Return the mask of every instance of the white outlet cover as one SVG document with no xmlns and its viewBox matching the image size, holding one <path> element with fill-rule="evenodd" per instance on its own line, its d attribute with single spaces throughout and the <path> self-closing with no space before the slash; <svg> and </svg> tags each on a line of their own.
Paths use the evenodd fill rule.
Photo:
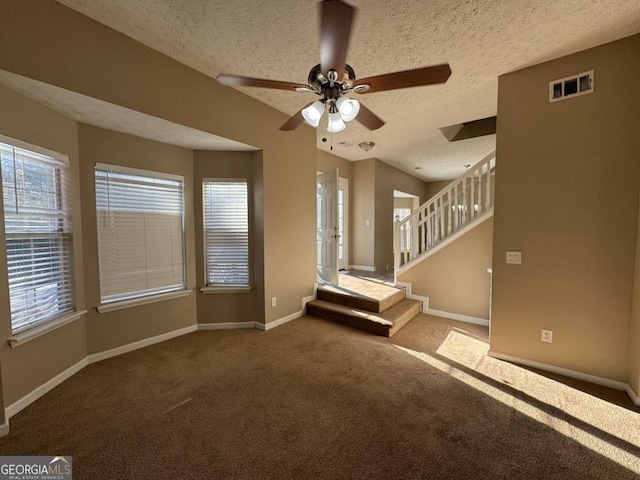
<svg viewBox="0 0 640 480">
<path fill-rule="evenodd" d="M 541 341 L 547 343 L 552 343 L 553 341 L 553 331 L 548 329 L 542 329 L 541 334 Z"/>
<path fill-rule="evenodd" d="M 272 297 L 271 302 L 272 307 L 278 306 L 277 305 L 277 297 Z"/>
<path fill-rule="evenodd" d="M 522 252 L 520 251 L 506 251 L 506 263 L 509 264 L 521 264 L 522 262 Z"/>
</svg>

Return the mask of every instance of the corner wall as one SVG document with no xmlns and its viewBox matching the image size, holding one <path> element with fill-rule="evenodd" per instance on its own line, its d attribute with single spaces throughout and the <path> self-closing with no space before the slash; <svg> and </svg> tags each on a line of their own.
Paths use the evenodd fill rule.
<svg viewBox="0 0 640 480">
<path fill-rule="evenodd" d="M 257 185 L 254 176 L 256 163 L 261 162 L 261 154 L 257 152 L 230 152 L 194 151 L 194 192 L 196 279 L 197 321 L 201 324 L 254 322 L 264 323 L 264 317 L 257 314 L 258 303 L 262 303 L 262 298 L 256 293 L 264 290 L 263 278 L 257 275 L 258 265 L 263 262 L 261 251 L 256 245 L 262 243 L 264 234 L 261 229 L 263 212 L 261 204 L 255 201 L 255 189 L 261 189 L 261 185 Z M 250 283 L 252 287 L 251 292 L 216 293 L 203 294 L 200 289 L 206 286 L 205 271 L 204 238 L 202 191 L 202 181 L 206 178 L 242 178 L 247 180 L 249 197 L 249 235 Z"/>
<path fill-rule="evenodd" d="M 14 348 L 9 347 L 7 340 L 12 334 L 7 275 L 6 252 L 3 215 L 0 215 L 0 319 L 0 359 L 4 407 L 7 407 L 31 391 L 83 359 L 87 356 L 86 326 L 84 317 L 78 320 Z M 0 86 L 0 103 L 2 110 L 0 117 L 0 133 L 13 138 L 69 156 L 72 176 L 72 206 L 74 241 L 74 255 L 76 282 L 76 300 L 79 311 L 85 308 L 83 261 L 83 234 L 81 226 L 82 207 L 80 197 L 78 140 L 78 127 L 77 123 L 19 94 Z M 4 408 L 0 414 L 4 416 Z"/>
<path fill-rule="evenodd" d="M 87 342 L 89 354 L 98 353 L 196 324 L 196 301 L 194 292 L 187 296 L 108 312 L 100 313 L 95 309 L 100 303 L 100 291 L 95 188 L 95 163 L 104 163 L 180 175 L 184 177 L 185 193 L 185 250 L 187 290 L 195 288 L 194 207 L 193 155 L 191 150 L 87 125 L 79 124 L 80 175 L 83 212 L 82 225 L 85 243 L 84 254 L 87 311 Z"/>
<path fill-rule="evenodd" d="M 640 92 L 631 79 L 640 79 L 640 34 L 628 38 L 502 76 L 499 80 L 494 245 L 491 350 L 576 371 L 619 381 L 627 381 L 627 359 L 636 249 L 640 171 L 640 137 L 637 131 L 640 120 Z M 548 82 L 592 69 L 596 70 L 594 93 L 554 103 L 548 101 Z M 505 265 L 505 250 L 522 250 L 522 265 Z M 553 344 L 541 343 L 541 328 L 553 329 Z"/>
<path fill-rule="evenodd" d="M 289 116 L 235 90 L 221 85 L 214 79 L 196 71 L 52 0 L 41 0 L 37 2 L 15 2 L 11 0 L 0 0 L 0 45 L 4 46 L 0 59 L 0 69 L 163 119 L 250 145 L 262 149 L 263 170 L 262 175 L 264 215 L 264 283 L 263 306 L 265 322 L 269 323 L 300 312 L 302 299 L 312 294 L 316 278 L 315 257 L 315 213 L 316 131 L 303 125 L 294 131 L 284 132 L 277 130 Z M 273 296 L 278 298 L 277 307 L 270 307 Z"/>
<path fill-rule="evenodd" d="M 392 273 L 394 264 L 393 251 L 393 230 L 394 218 L 393 214 L 394 202 L 394 189 L 419 197 L 419 205 L 425 203 L 428 198 L 428 191 L 426 183 L 396 168 L 376 159 L 375 164 L 375 253 L 374 264 L 377 272 Z"/>
</svg>

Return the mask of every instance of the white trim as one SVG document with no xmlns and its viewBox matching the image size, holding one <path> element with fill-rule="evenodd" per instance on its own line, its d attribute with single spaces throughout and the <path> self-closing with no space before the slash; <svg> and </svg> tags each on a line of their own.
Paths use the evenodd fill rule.
<svg viewBox="0 0 640 480">
<path fill-rule="evenodd" d="M 459 238 L 486 221 L 494 215 L 494 207 L 491 207 L 472 221 L 446 238 L 437 245 L 423 253 L 419 256 L 403 265 L 397 272 L 396 278 L 412 268 L 439 251 Z"/>
<path fill-rule="evenodd" d="M 96 309 L 100 314 L 118 310 L 161 301 L 183 297 L 192 293 L 192 289 L 184 289 L 158 294 L 150 295 L 138 298 L 103 304 L 96 307 Z"/>
<path fill-rule="evenodd" d="M 400 282 L 396 282 L 396 287 L 405 289 L 405 295 L 407 299 L 416 300 L 421 301 L 423 305 L 422 306 L 422 312 L 426 312 L 429 308 L 429 297 L 418 295 L 412 293 L 412 284 L 409 282 Z"/>
<path fill-rule="evenodd" d="M 640 406 L 640 396 L 638 396 L 633 389 L 629 384 L 625 384 L 625 391 L 629 397 L 635 405 Z"/>
<path fill-rule="evenodd" d="M 315 300 L 317 297 L 317 292 L 318 284 L 314 282 L 314 290 L 312 295 L 302 298 L 301 305 L 302 303 L 302 309 L 289 315 L 276 320 L 272 322 L 266 323 L 256 322 L 256 328 L 260 330 L 265 331 L 275 328 L 305 315 L 306 313 L 306 304 L 311 301 Z"/>
<path fill-rule="evenodd" d="M 200 289 L 200 292 L 204 294 L 230 293 L 242 293 L 251 292 L 251 286 L 230 286 L 226 287 L 222 286 L 217 287 L 215 286 L 208 286 Z"/>
<path fill-rule="evenodd" d="M 181 329 L 168 332 L 163 334 L 148 338 L 128 344 L 108 350 L 88 355 L 88 363 L 91 364 L 106 359 L 126 353 L 142 348 L 158 343 L 180 336 L 197 331 L 198 327 L 197 325 L 192 325 Z"/>
<path fill-rule="evenodd" d="M 184 176 L 181 175 L 142 169 L 111 164 L 96 162 L 95 165 L 95 169 L 103 172 L 120 174 L 141 176 L 164 179 L 167 180 L 176 180 L 184 183 Z"/>
<path fill-rule="evenodd" d="M 69 156 L 65 154 L 61 153 L 36 145 L 11 137 L 4 135 L 0 134 L 0 143 L 4 143 L 14 147 L 20 148 L 25 150 L 29 150 L 38 154 L 51 157 L 55 159 L 60 161 L 69 162 Z"/>
<path fill-rule="evenodd" d="M 8 420 L 28 406 L 72 376 L 81 370 L 89 364 L 88 358 L 86 357 L 46 382 L 5 408 L 5 418 Z"/>
<path fill-rule="evenodd" d="M 515 356 L 508 354 L 495 351 L 489 349 L 488 356 L 513 363 L 526 366 L 572 378 L 621 391 L 625 391 L 628 395 L 632 391 L 630 386 L 626 383 L 576 371 L 553 365 Z M 635 404 L 635 399 L 629 395 Z"/>
<path fill-rule="evenodd" d="M 235 329 L 239 329 L 256 328 L 256 322 L 252 321 L 248 322 L 233 322 L 211 323 L 201 323 L 197 325 L 197 331 L 206 330 L 216 330 Z"/>
<path fill-rule="evenodd" d="M 10 433 L 10 427 L 8 418 L 6 418 L 5 421 L 5 423 L 0 425 L 0 438 L 6 436 Z"/>
<path fill-rule="evenodd" d="M 81 310 L 67 313 L 49 321 L 43 322 L 38 325 L 18 333 L 8 338 L 7 343 L 13 348 L 24 344 L 47 333 L 77 320 L 86 314 L 87 310 Z"/>
<path fill-rule="evenodd" d="M 364 271 L 375 272 L 376 270 L 375 266 L 354 265 L 353 265 L 351 265 L 351 269 Z"/>
<path fill-rule="evenodd" d="M 465 315 L 432 309 L 427 309 L 422 312 L 424 313 L 436 316 L 455 320 L 468 323 L 475 324 L 483 326 L 488 327 L 490 323 L 488 319 L 479 318 Z"/>
</svg>

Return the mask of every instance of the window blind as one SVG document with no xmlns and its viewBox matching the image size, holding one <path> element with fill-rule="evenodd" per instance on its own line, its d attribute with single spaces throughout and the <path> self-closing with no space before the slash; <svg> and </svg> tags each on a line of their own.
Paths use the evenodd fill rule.
<svg viewBox="0 0 640 480">
<path fill-rule="evenodd" d="M 185 288 L 183 224 L 184 180 L 179 176 L 109 165 L 97 164 L 95 172 L 101 302 L 105 303 L 136 298 Z"/>
<path fill-rule="evenodd" d="M 206 264 L 206 278 L 207 286 L 249 286 L 249 244 L 248 211 L 248 192 L 246 180 L 230 179 L 206 179 L 203 184 L 204 237 Z"/>
<path fill-rule="evenodd" d="M 36 324 L 56 317 L 75 308 L 75 301 L 70 172 L 68 160 L 64 158 L 56 158 L 0 142 L 1 168 L 11 319 L 13 334 Z"/>
</svg>

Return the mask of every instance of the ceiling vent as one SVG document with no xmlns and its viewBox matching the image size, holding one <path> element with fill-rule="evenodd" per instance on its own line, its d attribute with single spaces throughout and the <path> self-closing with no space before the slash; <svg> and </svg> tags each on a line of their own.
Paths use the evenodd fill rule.
<svg viewBox="0 0 640 480">
<path fill-rule="evenodd" d="M 554 102 L 590 93 L 592 93 L 594 89 L 594 70 L 590 70 L 582 73 L 549 82 L 549 102 Z"/>
</svg>

